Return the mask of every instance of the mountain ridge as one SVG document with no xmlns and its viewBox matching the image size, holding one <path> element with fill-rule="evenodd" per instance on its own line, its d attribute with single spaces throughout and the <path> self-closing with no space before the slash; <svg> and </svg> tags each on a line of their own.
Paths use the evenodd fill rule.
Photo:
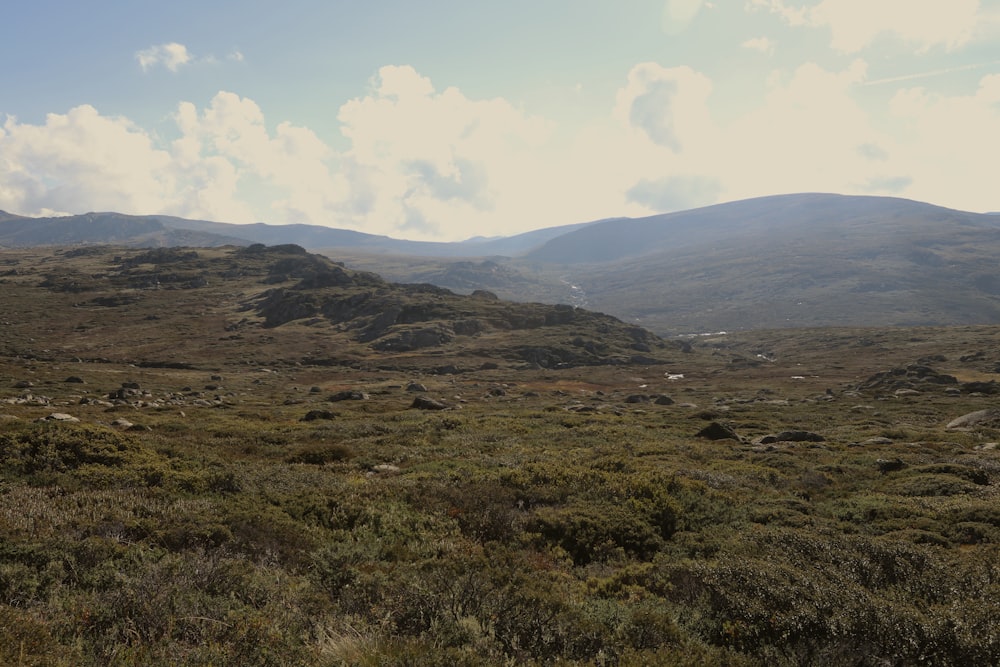
<svg viewBox="0 0 1000 667">
<path fill-rule="evenodd" d="M 373 271 L 396 282 L 425 282 L 466 294 L 487 289 L 508 300 L 571 304 L 601 311 L 667 336 L 706 331 L 799 327 L 1000 324 L 1000 279 L 994 258 L 1000 253 L 1000 216 L 967 212 L 901 198 L 808 193 L 757 198 L 641 218 L 614 218 L 537 230 L 506 238 L 447 243 L 404 241 L 352 231 L 300 225 L 235 225 L 158 216 L 128 216 L 112 213 L 94 213 L 66 218 L 32 219 L 0 213 L 0 246 L 111 244 L 130 246 L 207 246 L 296 243 L 363 270 Z"/>
</svg>

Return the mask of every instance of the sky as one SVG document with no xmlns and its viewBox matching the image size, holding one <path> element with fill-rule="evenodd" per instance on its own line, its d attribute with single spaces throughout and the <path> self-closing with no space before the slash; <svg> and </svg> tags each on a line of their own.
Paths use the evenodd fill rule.
<svg viewBox="0 0 1000 667">
<path fill-rule="evenodd" d="M 226 222 L 308 223 L 417 240 L 449 240 L 510 235 L 539 228 L 621 216 L 635 217 L 772 194 L 811 192 L 897 196 L 969 211 L 1000 211 L 1000 0 L 305 0 L 9 0 L 0 10 L 0 210 L 32 217 L 99 211 L 170 215 Z"/>
</svg>

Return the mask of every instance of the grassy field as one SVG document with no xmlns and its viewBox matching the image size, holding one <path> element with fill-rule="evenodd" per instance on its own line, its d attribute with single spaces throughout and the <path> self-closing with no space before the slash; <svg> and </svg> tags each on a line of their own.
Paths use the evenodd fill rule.
<svg viewBox="0 0 1000 667">
<path fill-rule="evenodd" d="M 795 330 L 703 337 L 653 348 L 642 365 L 621 361 L 620 331 L 598 318 L 521 330 L 489 330 L 423 350 L 377 352 L 345 322 L 294 320 L 269 328 L 252 308 L 268 274 L 231 266 L 233 278 L 218 278 L 210 261 L 184 289 L 113 289 L 108 252 L 70 257 L 36 251 L 6 257 L 0 385 L 0 664 L 23 665 L 986 665 L 1000 656 L 1000 504 L 1000 427 L 995 420 L 949 430 L 953 418 L 993 407 L 1000 333 L 996 328 Z M 610 341 L 609 362 L 546 368 L 517 357 L 522 347 L 575 348 L 570 339 L 601 340 L 602 326 Z M 199 258 L 233 262 L 229 249 Z"/>
</svg>

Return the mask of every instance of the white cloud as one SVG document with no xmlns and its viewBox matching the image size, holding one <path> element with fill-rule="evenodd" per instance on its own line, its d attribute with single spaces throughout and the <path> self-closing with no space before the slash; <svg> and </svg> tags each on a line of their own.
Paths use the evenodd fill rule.
<svg viewBox="0 0 1000 667">
<path fill-rule="evenodd" d="M 767 54 L 773 53 L 775 46 L 772 40 L 767 37 L 760 37 L 756 38 L 752 38 L 742 42 L 741 46 L 745 48 Z"/>
<path fill-rule="evenodd" d="M 855 53 L 869 45 L 882 33 L 892 34 L 925 50 L 938 46 L 954 49 L 967 43 L 973 36 L 978 19 L 979 0 L 877 0 L 824 0 L 809 13 L 812 24 L 829 26 L 832 33 L 831 46 L 843 52 Z"/>
<path fill-rule="evenodd" d="M 174 73 L 183 65 L 189 64 L 192 60 L 192 56 L 184 45 L 177 43 L 166 43 L 136 52 L 135 57 L 143 71 L 148 71 L 155 66 L 162 65 Z"/>
<path fill-rule="evenodd" d="M 858 150 L 858 146 L 868 144 L 880 146 L 886 144 L 885 138 L 873 129 L 871 119 L 853 97 L 853 91 L 864 79 L 866 68 L 864 61 L 856 60 L 843 71 L 829 71 L 813 63 L 807 63 L 797 68 L 790 76 L 777 73 L 772 75 L 763 104 L 725 128 L 725 143 L 731 150 L 726 163 L 727 196 L 744 197 L 769 192 L 825 191 L 845 192 L 874 167 Z"/>
<path fill-rule="evenodd" d="M 382 231 L 406 229 L 408 234 L 429 235 L 467 230 L 469 236 L 479 233 L 478 225 L 497 224 L 505 216 L 511 225 L 530 222 L 524 216 L 530 213 L 525 205 L 551 175 L 536 171 L 539 153 L 551 138 L 553 126 L 543 119 L 529 116 L 502 99 L 470 100 L 454 87 L 438 92 L 430 81 L 408 66 L 381 68 L 367 96 L 350 101 L 341 107 L 338 117 L 343 134 L 352 142 L 344 157 L 356 167 L 351 188 L 362 188 L 371 193 L 369 220 L 376 221 Z M 520 202 L 517 209 L 512 209 L 513 202 Z"/>
<path fill-rule="evenodd" d="M 1000 210 L 996 190 L 996 156 L 1000 154 L 1000 134 L 995 129 L 1000 126 L 1000 73 L 982 77 L 976 91 L 968 95 L 948 96 L 932 93 L 919 87 L 900 91 L 890 101 L 890 112 L 899 129 L 901 140 L 895 151 L 898 161 L 910 164 L 914 180 L 913 187 L 923 199 L 942 205 L 975 210 Z"/>
<path fill-rule="evenodd" d="M 336 151 L 308 128 L 268 119 L 254 100 L 221 91 L 204 106 L 181 102 L 174 115 L 176 134 L 166 141 L 123 118 L 103 116 L 91 106 L 80 106 L 33 126 L 9 117 L 0 129 L 0 209 L 33 216 L 55 211 L 115 210 L 127 213 L 160 213 L 233 222 L 308 222 L 409 238 L 446 239 L 514 233 L 540 227 L 620 215 L 639 215 L 773 193 L 804 191 L 896 194 L 962 208 L 996 211 L 994 165 L 1000 146 L 1000 74 L 983 77 L 973 93 L 949 96 L 914 87 L 897 93 L 888 108 L 889 119 L 877 117 L 859 102 L 868 66 L 858 59 L 841 70 L 830 70 L 814 63 L 770 74 L 759 106 L 718 120 L 712 113 L 713 81 L 694 69 L 641 62 L 630 70 L 606 116 L 572 131 L 499 99 L 471 99 L 456 88 L 439 88 L 409 66 L 381 68 L 367 92 L 341 106 L 337 116 L 346 147 Z"/>
<path fill-rule="evenodd" d="M 163 202 L 163 193 L 171 189 L 169 174 L 164 171 L 171 159 L 167 153 L 154 147 L 148 135 L 125 119 L 101 116 L 92 106 L 84 105 L 72 109 L 65 115 L 49 114 L 44 125 L 37 126 L 17 123 L 16 119 L 7 118 L 0 141 L 0 181 L 5 183 L 3 207 L 32 214 L 45 209 L 78 212 L 95 209 L 155 212 Z"/>
<path fill-rule="evenodd" d="M 711 129 L 711 117 L 707 102 L 712 89 L 711 80 L 687 66 L 666 68 L 656 63 L 642 63 L 633 67 L 629 74 L 627 85 L 618 92 L 615 111 L 617 118 L 627 126 L 643 133 L 654 143 L 664 147 L 675 153 L 695 148 Z"/>
<path fill-rule="evenodd" d="M 675 35 L 685 31 L 695 19 L 705 3 L 704 0 L 665 0 L 662 15 L 662 28 L 667 35 Z"/>
<path fill-rule="evenodd" d="M 52 115 L 44 125 L 28 125 L 9 118 L 0 137 L 0 207 L 35 216 L 52 207 L 62 211 L 115 210 L 130 213 L 162 213 L 235 222 L 308 222 L 416 238 L 463 237 L 480 233 L 525 230 L 549 223 L 571 222 L 585 210 L 564 204 L 576 188 L 571 179 L 556 185 L 551 152 L 552 123 L 528 115 L 501 99 L 471 100 L 453 87 L 440 91 L 410 67 L 382 68 L 369 94 L 344 104 L 338 116 L 349 146 L 338 154 L 309 129 L 281 122 L 272 130 L 256 102 L 225 91 L 216 95 L 205 109 L 181 102 L 174 116 L 178 136 L 159 146 L 151 134 L 122 119 L 104 117 L 91 107 L 78 107 L 65 116 Z"/>
<path fill-rule="evenodd" d="M 752 10 L 766 10 L 779 16 L 791 26 L 828 27 L 831 32 L 831 47 L 845 53 L 857 53 L 869 46 L 880 36 L 889 35 L 914 45 L 922 52 L 938 46 L 953 50 L 966 44 L 978 33 L 983 31 L 983 23 L 989 19 L 985 13 L 980 12 L 979 0 L 863 0 L 823 0 L 813 7 L 794 6 L 787 0 L 749 0 L 747 7 Z"/>
<path fill-rule="evenodd" d="M 800 7 L 791 7 L 786 4 L 786 0 L 748 0 L 746 6 L 748 10 L 766 10 L 778 15 L 791 26 L 800 26 L 808 24 L 808 19 L 807 17 L 808 9 Z"/>
</svg>

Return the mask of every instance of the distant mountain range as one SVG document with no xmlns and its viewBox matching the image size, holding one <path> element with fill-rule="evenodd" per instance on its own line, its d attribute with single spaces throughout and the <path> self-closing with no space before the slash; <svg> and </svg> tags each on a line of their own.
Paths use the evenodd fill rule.
<svg viewBox="0 0 1000 667">
<path fill-rule="evenodd" d="M 134 246 L 207 246 L 293 243 L 328 255 L 353 267 L 375 271 L 394 281 L 431 283 L 464 293 L 486 288 L 507 299 L 570 303 L 602 311 L 666 335 L 726 330 L 817 326 L 951 325 L 1000 323 L 1000 215 L 963 212 L 904 199 L 823 194 L 794 194 L 753 199 L 637 219 L 617 218 L 544 229 L 500 239 L 476 239 L 455 243 L 424 243 L 310 225 L 238 225 L 161 216 L 128 216 L 115 213 L 96 213 L 60 218 L 27 218 L 0 212 L 0 246 L 107 244 Z"/>
<path fill-rule="evenodd" d="M 551 239 L 593 223 L 584 223 L 537 230 L 509 237 L 484 239 L 478 238 L 460 242 L 423 242 L 394 239 L 390 237 L 322 226 L 299 224 L 282 225 L 222 223 L 159 215 L 135 216 L 111 212 L 91 213 L 70 216 L 30 218 L 0 211 L 0 247 L 25 247 L 88 244 L 113 244 L 134 247 L 169 247 L 182 245 L 208 247 L 261 243 L 266 245 L 293 244 L 309 249 L 348 248 L 373 253 L 404 254 L 431 257 L 516 256 L 536 247 Z"/>
</svg>

